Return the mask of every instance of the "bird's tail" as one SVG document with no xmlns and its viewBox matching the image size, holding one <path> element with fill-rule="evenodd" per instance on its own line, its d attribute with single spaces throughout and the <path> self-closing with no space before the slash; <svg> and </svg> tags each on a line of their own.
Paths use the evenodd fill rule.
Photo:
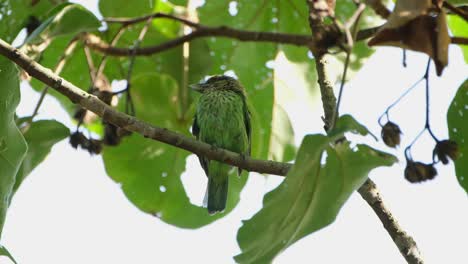
<svg viewBox="0 0 468 264">
<path fill-rule="evenodd" d="M 207 192 L 205 198 L 208 211 L 211 214 L 224 211 L 227 201 L 228 187 L 229 179 L 228 175 L 230 166 L 215 161 L 211 161 L 210 163 Z"/>
</svg>

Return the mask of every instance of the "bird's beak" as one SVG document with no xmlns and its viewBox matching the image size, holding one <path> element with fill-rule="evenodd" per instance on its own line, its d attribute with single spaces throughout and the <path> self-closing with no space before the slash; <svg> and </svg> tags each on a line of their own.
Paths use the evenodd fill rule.
<svg viewBox="0 0 468 264">
<path fill-rule="evenodd" d="M 190 87 L 190 88 L 198 92 L 202 93 L 205 87 L 205 84 L 192 84 L 188 86 Z"/>
</svg>

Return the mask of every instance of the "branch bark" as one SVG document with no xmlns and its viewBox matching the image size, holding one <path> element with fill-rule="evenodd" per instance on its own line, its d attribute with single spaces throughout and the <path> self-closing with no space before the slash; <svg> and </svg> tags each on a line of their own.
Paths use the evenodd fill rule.
<svg viewBox="0 0 468 264">
<path fill-rule="evenodd" d="M 42 66 L 17 49 L 0 39 L 0 54 L 8 58 L 26 71 L 30 75 L 69 98 L 73 103 L 81 105 L 84 108 L 98 115 L 105 121 L 130 131 L 140 134 L 145 137 L 153 139 L 203 156 L 251 171 L 276 175 L 285 176 L 293 164 L 253 159 L 224 149 L 218 148 L 185 136 L 179 133 L 171 131 L 165 128 L 158 127 L 139 120 L 131 116 L 118 111 L 101 101 L 97 97 L 86 92 L 67 81 L 56 74 L 51 70 Z"/>
<path fill-rule="evenodd" d="M 358 189 L 359 194 L 371 207 L 380 220 L 398 248 L 400 252 L 409 264 L 422 264 L 423 262 L 420 252 L 413 238 L 406 233 L 399 225 L 383 202 L 376 185 L 371 179 L 367 179 L 365 183 Z M 333 86 L 328 77 L 326 67 L 327 62 L 325 56 L 328 50 L 318 49 L 310 49 L 315 58 L 316 68 L 318 77 L 318 81 L 321 93 L 324 112 L 325 131 L 333 128 L 335 120 L 334 116 L 338 116 L 336 102 L 336 97 L 333 91 Z M 309 24 L 314 41 L 319 42 L 326 37 L 327 29 L 323 22 L 322 17 L 318 15 L 314 5 L 314 0 L 306 0 L 309 8 Z"/>
</svg>

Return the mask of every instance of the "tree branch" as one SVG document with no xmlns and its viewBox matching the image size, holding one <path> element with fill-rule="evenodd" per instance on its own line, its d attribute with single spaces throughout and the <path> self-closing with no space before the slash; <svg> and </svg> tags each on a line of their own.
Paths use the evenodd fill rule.
<svg viewBox="0 0 468 264">
<path fill-rule="evenodd" d="M 215 160 L 245 169 L 245 170 L 282 176 L 286 175 L 292 164 L 254 159 L 246 157 L 234 152 L 219 148 L 210 145 L 167 129 L 155 126 L 139 120 L 133 117 L 118 111 L 101 101 L 97 97 L 86 92 L 54 73 L 49 69 L 42 66 L 17 49 L 0 39 L 0 54 L 8 58 L 26 71 L 31 76 L 35 78 L 69 98 L 72 102 L 80 105 L 84 108 L 98 115 L 105 121 L 111 123 L 124 129 L 130 131 L 140 134 L 145 137 L 149 138 L 201 155 L 205 156 L 211 160 Z"/>
<path fill-rule="evenodd" d="M 464 10 L 453 5 L 446 1 L 443 2 L 443 7 L 447 8 L 449 10 L 455 14 L 456 14 L 467 22 L 468 22 L 468 13 Z"/>
<path fill-rule="evenodd" d="M 156 12 L 158 13 L 155 13 L 139 17 L 131 18 L 113 18 L 111 17 L 105 18 L 102 20 L 108 23 L 119 23 L 123 25 L 124 26 L 128 26 L 146 21 L 149 19 L 164 18 L 178 21 L 188 26 L 195 28 L 199 28 L 200 26 L 199 24 L 188 20 L 187 19 L 168 14 L 164 13 Z"/>
<path fill-rule="evenodd" d="M 303 46 L 308 46 L 312 45 L 312 40 L 309 36 L 292 34 L 268 32 L 263 32 L 239 30 L 223 26 L 217 27 L 210 27 L 200 26 L 195 30 L 188 34 L 160 44 L 141 48 L 119 48 L 111 46 L 95 35 L 87 33 L 82 35 L 82 40 L 91 48 L 108 55 L 119 56 L 128 56 L 135 52 L 135 55 L 142 55 L 147 56 L 173 48 L 198 38 L 209 37 L 225 37 L 235 39 L 242 41 L 268 42 Z"/>
<path fill-rule="evenodd" d="M 411 236 L 408 235 L 401 227 L 388 209 L 384 204 L 381 196 L 374 182 L 368 179 L 358 190 L 359 193 L 374 211 L 380 220 L 405 259 L 409 263 L 422 264 L 423 262 L 422 257 L 416 243 Z"/>
<path fill-rule="evenodd" d="M 390 212 L 385 206 L 375 184 L 371 179 L 367 179 L 366 181 L 358 190 L 361 196 L 371 207 L 377 215 L 398 248 L 400 252 L 409 264 L 422 264 L 423 261 L 415 242 L 398 224 Z M 316 68 L 320 90 L 322 95 L 322 100 L 324 111 L 324 116 L 325 130 L 328 131 L 334 126 L 335 120 L 334 115 L 338 116 L 336 105 L 336 98 L 333 91 L 333 87 L 327 75 L 326 66 L 327 62 L 325 56 L 328 50 L 310 49 L 315 58 Z M 309 24 L 314 41 L 321 41 L 326 38 L 327 31 L 322 19 L 314 8 L 314 0 L 306 0 L 309 8 Z"/>
</svg>

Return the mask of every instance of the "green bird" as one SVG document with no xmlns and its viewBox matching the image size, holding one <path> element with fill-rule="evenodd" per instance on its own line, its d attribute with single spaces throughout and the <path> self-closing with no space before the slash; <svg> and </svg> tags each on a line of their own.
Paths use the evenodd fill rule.
<svg viewBox="0 0 468 264">
<path fill-rule="evenodd" d="M 222 148 L 245 155 L 250 155 L 251 145 L 251 134 L 250 113 L 247 104 L 245 91 L 241 84 L 234 78 L 226 76 L 213 76 L 204 83 L 191 85 L 191 88 L 201 93 L 196 112 L 192 128 L 192 133 L 197 139 L 216 147 Z M 210 214 L 223 211 L 226 206 L 229 180 L 228 175 L 232 166 L 200 156 L 198 156 L 200 163 L 208 178 L 208 184 L 204 202 Z M 239 176 L 242 169 L 238 169 Z"/>
</svg>

